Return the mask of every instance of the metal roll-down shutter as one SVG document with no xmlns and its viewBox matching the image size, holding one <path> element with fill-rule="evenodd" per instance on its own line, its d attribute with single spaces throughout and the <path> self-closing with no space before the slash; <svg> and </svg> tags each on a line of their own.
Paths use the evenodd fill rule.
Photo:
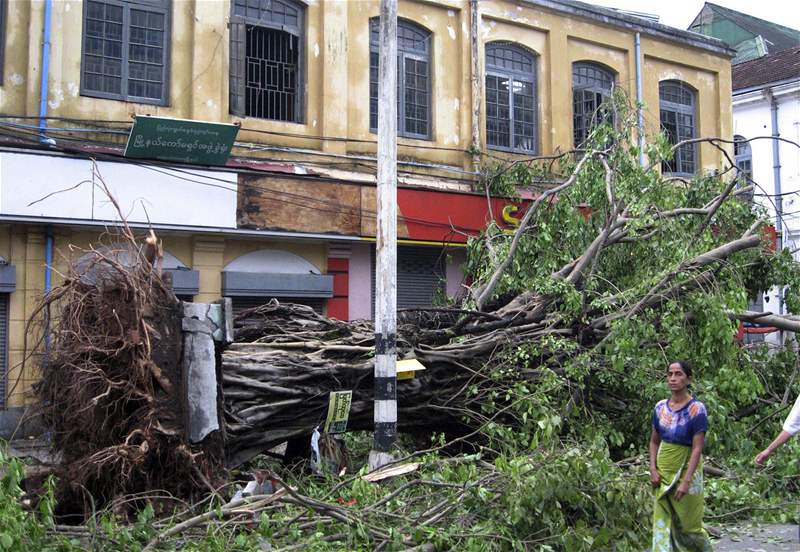
<svg viewBox="0 0 800 552">
<path fill-rule="evenodd" d="M 397 309 L 432 306 L 435 297 L 444 292 L 445 275 L 444 254 L 442 248 L 411 246 L 398 246 L 397 257 Z M 372 301 L 372 310 L 374 314 L 376 268 L 375 251 L 373 247 L 372 254 L 372 271 L 371 275 Z"/>
<path fill-rule="evenodd" d="M 8 342 L 8 315 L 9 293 L 0 293 L 0 409 L 4 409 L 6 405 L 7 380 L 8 370 L 7 358 Z"/>
</svg>

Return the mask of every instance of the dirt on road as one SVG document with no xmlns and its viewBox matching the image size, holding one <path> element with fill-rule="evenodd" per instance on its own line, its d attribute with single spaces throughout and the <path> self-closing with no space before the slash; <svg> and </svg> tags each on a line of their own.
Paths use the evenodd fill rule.
<svg viewBox="0 0 800 552">
<path fill-rule="evenodd" d="M 774 525 L 739 525 L 722 527 L 722 537 L 714 541 L 714 552 L 800 552 L 800 526 L 789 524 L 776 524 Z"/>
</svg>

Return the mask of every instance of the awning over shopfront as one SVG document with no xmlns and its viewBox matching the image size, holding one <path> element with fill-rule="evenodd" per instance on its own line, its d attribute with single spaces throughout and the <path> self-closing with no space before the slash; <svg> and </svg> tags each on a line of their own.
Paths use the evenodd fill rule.
<svg viewBox="0 0 800 552">
<path fill-rule="evenodd" d="M 302 257 L 291 252 L 274 249 L 263 249 L 240 256 L 226 266 L 222 274 L 222 295 L 232 297 L 316 298 L 317 299 L 333 297 L 333 276 L 321 274 L 318 268 Z"/>
</svg>

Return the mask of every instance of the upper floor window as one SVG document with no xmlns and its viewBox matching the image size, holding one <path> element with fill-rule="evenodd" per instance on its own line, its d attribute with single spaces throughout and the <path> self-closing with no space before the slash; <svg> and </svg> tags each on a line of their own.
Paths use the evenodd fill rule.
<svg viewBox="0 0 800 552">
<path fill-rule="evenodd" d="M 660 121 L 662 129 L 666 134 L 670 144 L 674 145 L 682 141 L 696 137 L 696 94 L 687 84 L 677 81 L 664 81 L 659 84 Z M 661 170 L 665 173 L 690 175 L 696 172 L 696 143 L 682 145 L 676 150 L 673 159 L 663 162 Z"/>
<path fill-rule="evenodd" d="M 398 99 L 397 113 L 398 117 L 397 131 L 399 136 L 423 139 L 428 139 L 431 135 L 431 105 L 430 76 L 431 32 L 409 21 L 397 20 L 397 77 Z M 379 27 L 379 18 L 371 18 L 370 23 L 370 129 L 376 132 L 378 123 Z"/>
<path fill-rule="evenodd" d="M 301 3 L 290 0 L 233 0 L 230 28 L 230 112 L 236 115 L 299 123 L 303 122 L 303 104 L 304 80 L 303 68 L 304 34 L 304 8 Z"/>
<path fill-rule="evenodd" d="M 168 0 L 89 0 L 84 2 L 81 95 L 163 105 L 168 104 L 169 46 L 170 12 Z"/>
<path fill-rule="evenodd" d="M 739 177 L 744 185 L 752 181 L 753 172 L 752 165 L 752 154 L 750 145 L 743 136 L 737 135 L 734 138 L 734 153 L 736 166 L 739 170 Z"/>
<path fill-rule="evenodd" d="M 486 46 L 486 101 L 487 145 L 492 148 L 533 153 L 537 152 L 537 111 L 536 66 L 535 56 L 522 48 L 511 43 L 492 43 Z"/>
<path fill-rule="evenodd" d="M 573 66 L 572 76 L 573 98 L 573 130 L 575 147 L 579 147 L 588 137 L 594 127 L 602 121 L 610 121 L 611 114 L 605 110 L 604 102 L 611 96 L 614 84 L 614 73 L 597 64 L 588 62 L 575 62 Z"/>
</svg>

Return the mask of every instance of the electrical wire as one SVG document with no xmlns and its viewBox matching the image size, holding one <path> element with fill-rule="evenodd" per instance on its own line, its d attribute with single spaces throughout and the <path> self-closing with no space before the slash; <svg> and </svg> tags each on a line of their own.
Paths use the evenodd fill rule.
<svg viewBox="0 0 800 552">
<path fill-rule="evenodd" d="M 256 189 L 256 194 L 269 200 L 297 207 L 338 215 L 361 216 L 372 219 L 377 219 L 377 213 L 366 209 L 358 209 L 348 205 L 284 191 L 250 183 L 247 185 Z M 240 194 L 245 193 L 237 187 L 236 189 L 229 187 L 232 183 L 227 180 L 210 176 L 193 173 L 185 169 L 171 167 L 167 170 L 163 170 L 154 165 L 133 160 L 116 155 L 100 152 L 91 152 L 94 157 L 116 160 L 123 159 L 128 163 L 190 183 L 219 189 Z M 400 215 L 398 219 L 408 223 L 463 232 L 479 233 L 482 229 L 433 221 Z M 197 178 L 218 181 L 228 185 L 217 184 L 195 179 Z M 196 177 L 190 178 L 176 175 L 175 171 Z M 324 207 L 310 205 L 309 201 L 318 203 Z M 267 195 L 272 193 L 275 197 Z"/>
<path fill-rule="evenodd" d="M 329 153 L 315 150 L 280 146 L 259 145 L 243 142 L 234 142 L 233 147 L 253 151 L 273 151 L 291 154 L 310 155 L 326 158 L 339 158 L 357 161 L 374 163 L 378 162 L 375 157 L 362 155 Z M 416 161 L 409 161 L 400 159 L 397 164 L 408 166 L 456 173 L 471 176 L 479 176 L 474 172 L 465 170 L 452 166 L 440 164 Z M 80 141 L 80 139 L 59 134 L 65 132 L 83 132 L 101 134 L 129 135 L 130 126 L 128 130 L 118 129 L 103 129 L 99 130 L 81 129 L 64 129 L 57 127 L 52 127 L 47 131 L 58 133 L 59 140 Z M 40 130 L 38 126 L 26 125 L 4 122 L 0 122 L 0 125 L 15 128 Z M 117 146 L 118 144 L 113 142 L 98 142 L 105 146 Z M 99 143 L 96 141 L 86 140 L 87 143 Z M 309 139 L 319 139 L 314 136 Z M 462 152 L 464 150 L 452 150 Z"/>
<path fill-rule="evenodd" d="M 328 136 L 322 135 L 316 136 L 305 134 L 259 129 L 241 125 L 240 132 L 249 132 L 259 134 L 319 141 L 326 141 L 371 144 L 377 144 L 377 139 L 364 139 L 334 136 Z M 119 129 L 129 131 L 133 125 L 131 121 L 127 120 L 110 120 L 62 117 L 43 117 L 43 119 L 89 124 L 87 123 L 102 124 L 121 124 L 126 125 L 126 129 Z M 452 148 L 422 144 L 406 145 L 402 144 L 398 144 L 399 147 L 407 147 L 415 149 L 446 151 L 461 153 L 469 153 L 466 149 L 460 148 Z M 26 119 L 39 120 L 41 117 L 3 114 L 0 119 Z M 231 124 L 229 123 L 219 123 L 222 124 Z"/>
<path fill-rule="evenodd" d="M 77 148 L 73 150 L 62 146 L 62 150 L 72 153 L 77 153 L 83 155 L 92 155 L 96 157 L 103 155 L 107 155 L 109 159 L 124 159 L 130 163 L 130 158 L 125 158 L 122 154 L 110 152 L 88 151 Z M 119 144 L 108 142 L 102 142 L 95 140 L 88 140 L 76 138 L 58 138 L 62 141 L 71 142 L 94 147 L 118 148 Z M 30 137 L 30 143 L 38 147 L 41 136 L 38 132 L 19 129 L 15 129 L 18 134 L 3 133 L 5 134 L 20 139 L 19 134 Z M 318 161 L 313 164 L 320 166 L 331 166 L 335 168 L 340 167 L 344 164 L 348 164 L 350 162 L 334 162 Z M 292 160 L 256 158 L 255 160 L 261 162 L 269 162 L 292 163 L 297 162 Z M 246 173 L 250 171 L 234 168 L 228 168 L 235 172 Z M 400 175 L 415 174 L 403 171 L 399 171 Z M 263 174 L 262 172 L 253 170 L 252 173 L 257 174 Z M 303 178 L 303 175 L 294 175 L 297 177 Z M 0 128 L 2 128 L 2 123 L 0 123 Z M 352 163 L 358 165 L 358 163 Z"/>
</svg>

